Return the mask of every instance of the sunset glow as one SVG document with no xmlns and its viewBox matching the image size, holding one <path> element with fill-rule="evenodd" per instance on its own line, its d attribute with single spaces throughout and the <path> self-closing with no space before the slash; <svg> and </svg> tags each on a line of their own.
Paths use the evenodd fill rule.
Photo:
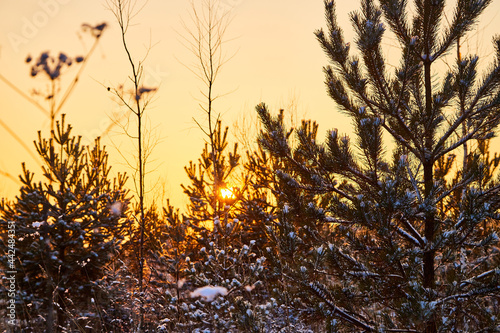
<svg viewBox="0 0 500 333">
<path fill-rule="evenodd" d="M 68 122 L 75 128 L 74 133 L 82 136 L 82 144 L 92 144 L 96 136 L 102 136 L 102 143 L 108 145 L 113 172 L 131 172 L 126 163 L 133 159 L 134 149 L 130 140 L 115 123 L 117 119 L 127 124 L 128 112 L 112 92 L 128 85 L 129 65 L 122 46 L 116 19 L 107 8 L 104 0 L 74 1 L 49 1 L 28 0 L 24 1 L 3 1 L 0 5 L 0 75 L 9 81 L 12 86 L 0 79 L 0 139 L 0 197 L 13 197 L 20 187 L 18 176 L 24 161 L 29 169 L 38 169 L 40 161 L 32 157 L 35 153 L 33 143 L 39 130 L 48 135 L 52 122 L 41 109 L 21 96 L 13 87 L 32 98 L 47 110 L 52 103 L 58 105 L 79 69 L 76 62 L 60 76 L 60 92 L 53 101 L 45 98 L 50 86 L 43 76 L 30 77 L 30 64 L 25 62 L 28 56 L 35 58 L 47 51 L 56 56 L 61 53 L 76 57 L 85 55 L 92 49 L 95 38 L 81 28 L 107 24 L 73 91 L 57 114 L 66 113 Z M 255 106 L 264 101 L 274 110 L 285 109 L 286 120 L 314 119 L 321 125 L 318 132 L 337 127 L 341 133 L 351 133 L 351 123 L 335 106 L 325 89 L 323 68 L 328 62 L 314 35 L 315 30 L 325 26 L 323 1 L 283 0 L 264 1 L 224 0 L 221 9 L 231 11 L 232 20 L 226 32 L 227 38 L 223 51 L 230 58 L 220 70 L 214 93 L 219 96 L 214 103 L 215 111 L 222 114 L 223 126 L 238 125 L 247 135 L 248 143 L 253 144 L 257 128 Z M 174 205 L 183 209 L 188 201 L 179 185 L 189 182 L 183 167 L 191 160 L 196 161 L 203 147 L 203 135 L 193 119 L 203 124 L 206 117 L 199 106 L 204 85 L 190 70 L 197 60 L 182 43 L 186 34 L 182 22 L 190 22 L 191 1 L 149 1 L 135 17 L 128 31 L 132 56 L 144 64 L 144 87 L 158 90 L 147 95 L 152 97 L 146 122 L 151 130 L 153 147 L 151 151 L 147 188 L 159 184 L 152 193 L 164 193 Z M 493 22 L 500 10 L 500 2 L 494 1 L 477 25 L 477 31 L 462 42 L 464 55 L 475 51 L 481 56 L 492 56 L 491 38 L 498 30 Z M 354 42 L 348 13 L 358 9 L 360 0 L 350 1 L 337 1 L 337 12 L 347 40 Z M 397 41 L 389 36 L 385 44 L 385 57 L 397 50 Z M 236 141 L 236 132 L 232 127 L 229 132 L 231 142 Z M 498 140 L 492 143 L 492 150 L 498 151 Z M 481 64 L 489 64 L 488 58 L 481 58 Z M 396 67 L 399 58 L 391 63 Z"/>
<path fill-rule="evenodd" d="M 220 190 L 221 198 L 225 201 L 229 200 L 233 200 L 237 198 L 236 197 L 233 192 L 233 188 L 231 187 L 227 188 L 221 188 Z"/>
</svg>

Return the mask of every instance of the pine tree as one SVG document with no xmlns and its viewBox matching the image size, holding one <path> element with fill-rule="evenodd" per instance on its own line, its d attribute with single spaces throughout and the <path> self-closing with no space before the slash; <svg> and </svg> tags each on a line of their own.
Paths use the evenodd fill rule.
<svg viewBox="0 0 500 333">
<path fill-rule="evenodd" d="M 213 146 L 206 144 L 199 159 L 197 164 L 190 162 L 190 165 L 184 168 L 190 180 L 191 184 L 186 186 L 181 184 L 185 194 L 189 197 L 190 202 L 187 215 L 194 225 L 200 227 L 209 227 L 205 223 L 208 221 L 213 221 L 214 216 L 220 216 L 224 214 L 226 210 L 222 190 L 231 190 L 225 186 L 228 186 L 235 169 L 239 164 L 240 157 L 237 144 L 234 145 L 232 152 L 227 153 L 228 143 L 227 138 L 228 132 L 228 128 L 222 129 L 221 125 L 221 121 L 218 121 L 213 132 Z M 230 198 L 236 194 L 232 192 L 226 195 Z"/>
<path fill-rule="evenodd" d="M 23 184 L 17 197 L 13 202 L 2 201 L 0 212 L 2 227 L 14 221 L 16 232 L 16 281 L 18 285 L 17 305 L 22 330 L 55 332 L 67 328 L 93 327 L 98 330 L 110 329 L 99 317 L 105 303 L 99 302 L 107 297 L 96 287 L 96 282 L 105 275 L 105 269 L 119 250 L 123 237 L 123 227 L 127 220 L 128 192 L 124 187 L 126 177 L 120 174 L 112 180 L 109 175 L 108 156 L 97 138 L 93 147 L 80 145 L 80 138 L 71 135 L 72 127 L 66 124 L 64 114 L 49 139 L 44 139 L 39 131 L 35 147 L 43 162 L 42 171 L 43 181 L 35 182 L 35 175 L 24 166 L 20 179 Z M 7 241 L 5 231 L 3 227 L 1 249 L 6 252 Z M 2 259 L 2 266 L 6 267 L 6 262 Z"/>
<path fill-rule="evenodd" d="M 274 318 L 270 310 L 272 306 L 267 288 L 267 269 L 262 249 L 266 243 L 263 223 L 269 206 L 263 193 L 248 186 L 254 165 L 248 164 L 240 178 L 236 174 L 240 168 L 237 144 L 228 152 L 228 128 L 223 129 L 219 120 L 213 132 L 215 157 L 213 159 L 211 146 L 207 142 L 197 163 L 192 162 L 185 168 L 191 183 L 182 187 L 190 200 L 187 213 L 183 214 L 169 204 L 156 216 L 158 229 L 147 233 L 150 240 L 151 306 L 157 316 L 157 330 L 185 332 L 202 330 L 237 331 L 270 331 Z M 199 288 L 211 287 L 227 289 L 227 295 L 211 300 L 198 299 L 193 292 Z"/>
<path fill-rule="evenodd" d="M 162 325 L 174 330 L 205 329 L 226 331 L 238 327 L 238 315 L 246 316 L 247 309 L 254 306 L 245 301 L 244 295 L 251 296 L 245 289 L 252 289 L 261 284 L 265 258 L 257 254 L 256 243 L 263 234 L 257 221 L 246 212 L 251 195 L 244 175 L 241 187 L 236 187 L 237 173 L 240 157 L 237 143 L 228 153 L 228 127 L 223 130 L 219 119 L 213 130 L 211 144 L 206 143 L 197 164 L 191 162 L 185 169 L 191 182 L 190 185 L 182 186 L 190 201 L 187 212 L 182 218 L 170 208 L 164 211 L 167 218 L 166 240 L 172 247 L 164 247 L 163 252 L 170 268 L 170 274 L 176 276 L 170 286 L 171 295 L 168 300 L 177 316 L 177 326 Z M 225 287 L 230 296 L 224 297 L 205 303 L 197 299 L 191 299 L 189 290 L 209 286 Z M 241 304 L 243 313 L 232 313 L 237 304 Z M 216 316 L 214 320 L 209 321 L 205 319 Z M 243 320 L 240 324 L 243 325 L 249 321 Z M 184 287 L 179 288 L 179 280 Z"/>
<path fill-rule="evenodd" d="M 481 77 L 478 68 L 478 57 L 474 55 L 462 57 L 458 51 L 454 66 L 446 73 L 438 75 L 437 61 L 446 56 L 470 30 L 491 1 L 460 0 L 454 6 L 453 16 L 449 23 L 443 23 L 445 0 L 420 0 L 415 2 L 415 14 L 410 18 L 406 0 L 362 0 L 360 11 L 349 15 L 356 35 L 357 55 L 350 54 L 351 47 L 344 39 L 342 29 L 337 25 L 334 1 L 325 1 L 327 31 L 317 30 L 316 36 L 331 63 L 325 70 L 327 91 L 341 111 L 353 119 L 355 142 L 333 130 L 329 132 L 324 144 L 317 144 L 315 127 L 308 121 L 296 130 L 297 145 L 293 146 L 282 123 L 262 104 L 256 107 L 265 129 L 259 138 L 263 148 L 286 162 L 286 169 L 274 170 L 281 182 L 281 213 L 277 217 L 279 241 L 289 247 L 274 251 L 286 262 L 284 274 L 299 290 L 322 300 L 319 304 L 306 299 L 315 308 L 311 315 L 322 316 L 329 330 L 351 331 L 355 328 L 367 331 L 444 332 L 495 330 L 499 324 L 499 250 L 498 233 L 500 181 L 495 171 L 499 157 L 491 158 L 485 144 L 495 135 L 500 119 L 500 38 L 494 37 L 495 59 Z M 401 50 L 400 65 L 391 73 L 381 52 L 386 28 L 395 35 Z M 384 134 L 389 136 L 394 148 L 391 155 Z"/>
</svg>

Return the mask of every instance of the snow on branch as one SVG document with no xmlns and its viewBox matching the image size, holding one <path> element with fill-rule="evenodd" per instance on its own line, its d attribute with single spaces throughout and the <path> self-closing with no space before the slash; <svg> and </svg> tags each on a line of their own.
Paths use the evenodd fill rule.
<svg viewBox="0 0 500 333">
<path fill-rule="evenodd" d="M 228 294 L 228 292 L 227 288 L 218 286 L 203 286 L 205 287 L 198 288 L 191 292 L 190 297 L 193 298 L 197 297 L 201 297 L 204 301 L 211 302 L 216 299 L 218 295 L 224 296 Z"/>
<path fill-rule="evenodd" d="M 466 286 L 467 284 L 471 284 L 475 282 L 476 280 L 481 279 L 488 276 L 493 274 L 499 276 L 500 276 L 500 268 L 496 268 L 483 273 L 468 279 L 463 281 L 460 285 L 461 288 Z"/>
<path fill-rule="evenodd" d="M 424 245 L 420 242 L 414 237 L 410 234 L 401 228 L 399 226 L 397 229 L 397 232 L 401 234 L 401 235 L 405 237 L 409 240 L 413 242 L 416 245 L 420 246 Z"/>
<path fill-rule="evenodd" d="M 312 282 L 306 285 L 331 308 L 334 315 L 336 315 L 341 318 L 354 325 L 363 329 L 368 332 L 375 332 L 375 329 L 373 327 L 349 314 L 344 310 L 338 307 L 333 303 L 332 298 L 327 291 L 323 285 L 316 281 L 317 282 Z"/>
<path fill-rule="evenodd" d="M 406 155 L 404 155 L 401 157 L 407 170 L 412 185 L 419 200 L 419 202 L 423 202 L 422 196 L 419 188 L 415 178 L 411 170 L 409 165 L 408 158 Z"/>
</svg>

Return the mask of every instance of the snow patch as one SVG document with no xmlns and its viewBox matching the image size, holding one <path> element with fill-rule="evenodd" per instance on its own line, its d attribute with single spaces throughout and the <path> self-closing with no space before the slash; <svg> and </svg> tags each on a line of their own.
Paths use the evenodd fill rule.
<svg viewBox="0 0 500 333">
<path fill-rule="evenodd" d="M 228 291 L 225 287 L 215 286 L 207 286 L 199 288 L 198 288 L 191 292 L 190 296 L 191 298 L 200 297 L 204 300 L 210 302 L 212 302 L 216 297 L 220 295 L 223 296 L 227 295 Z"/>
<path fill-rule="evenodd" d="M 120 202 L 117 201 L 110 206 L 110 210 L 113 215 L 117 215 L 118 216 L 122 214 L 123 204 L 124 203 Z"/>
<path fill-rule="evenodd" d="M 246 291 L 251 292 L 255 287 L 255 285 L 246 285 L 244 288 Z"/>
<path fill-rule="evenodd" d="M 43 221 L 36 221 L 38 222 L 33 222 L 32 225 L 33 228 L 38 228 L 45 222 Z"/>
</svg>

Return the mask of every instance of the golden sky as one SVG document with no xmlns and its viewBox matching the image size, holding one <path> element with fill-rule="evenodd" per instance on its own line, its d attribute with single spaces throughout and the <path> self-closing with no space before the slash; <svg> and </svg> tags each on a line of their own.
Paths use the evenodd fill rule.
<svg viewBox="0 0 500 333">
<path fill-rule="evenodd" d="M 275 111 L 280 108 L 293 109 L 297 117 L 317 120 L 320 125 L 320 139 L 328 128 L 338 128 L 342 132 L 349 132 L 351 122 L 338 112 L 326 93 L 322 68 L 328 62 L 313 34 L 314 30 L 324 26 L 323 0 L 221 0 L 222 6 L 232 9 L 233 18 L 226 35 L 230 41 L 224 45 L 226 52 L 235 56 L 223 67 L 215 89 L 220 94 L 228 93 L 215 102 L 215 109 L 222 114 L 223 124 L 231 126 L 237 123 L 249 130 L 254 130 L 255 105 L 264 101 Z M 124 113 L 106 87 L 117 87 L 126 81 L 130 68 L 121 43 L 118 25 L 104 0 L 0 0 L 0 74 L 25 93 L 30 94 L 35 89 L 44 92 L 48 81 L 40 77 L 30 78 L 30 65 L 24 63 L 27 56 L 38 57 L 42 51 L 50 51 L 53 56 L 63 52 L 69 56 L 85 55 L 93 40 L 80 30 L 83 23 L 94 25 L 106 21 L 108 25 L 95 52 L 88 62 L 75 90 L 62 109 L 77 134 L 87 143 L 103 133 L 109 125 L 111 115 Z M 188 182 L 183 168 L 191 160 L 197 159 L 203 147 L 203 135 L 194 122 L 193 117 L 204 123 L 204 115 L 198 106 L 202 84 L 184 65 L 190 66 L 196 59 L 183 45 L 181 35 L 186 34 L 181 21 L 189 22 L 190 0 L 150 0 L 132 22 L 127 38 L 135 59 L 141 59 L 148 53 L 145 63 L 145 85 L 159 88 L 147 112 L 150 125 L 158 139 L 150 165 L 149 184 L 156 184 L 153 196 L 158 197 L 163 192 L 176 206 L 183 207 L 187 203 L 179 184 Z M 37 130 L 42 130 L 47 138 L 50 124 L 46 116 L 7 85 L 0 80 L 0 120 L 14 132 L 35 152 L 33 145 Z M 39 169 L 31 157 L 4 128 L 0 126 L 0 171 L 17 177 L 21 170 L 21 162 L 26 161 L 31 170 L 40 175 Z M 495 21 L 500 17 L 500 1 L 494 0 L 470 38 L 464 44 L 464 53 L 468 50 L 487 56 L 491 54 L 491 37 L 500 31 Z M 131 151 L 129 142 L 116 126 L 110 134 L 102 138 L 111 155 L 110 161 L 115 171 L 128 170 L 124 160 L 117 150 L 130 158 Z M 339 21 L 346 31 L 346 38 L 352 41 L 348 13 L 359 8 L 359 0 L 338 0 L 337 7 Z M 0 173 L 0 197 L 18 194 L 19 185 Z M 77 71 L 73 65 L 62 77 L 62 93 Z M 396 49 L 390 38 L 385 43 L 387 56 Z M 39 98 L 40 105 L 47 102 Z"/>
</svg>

